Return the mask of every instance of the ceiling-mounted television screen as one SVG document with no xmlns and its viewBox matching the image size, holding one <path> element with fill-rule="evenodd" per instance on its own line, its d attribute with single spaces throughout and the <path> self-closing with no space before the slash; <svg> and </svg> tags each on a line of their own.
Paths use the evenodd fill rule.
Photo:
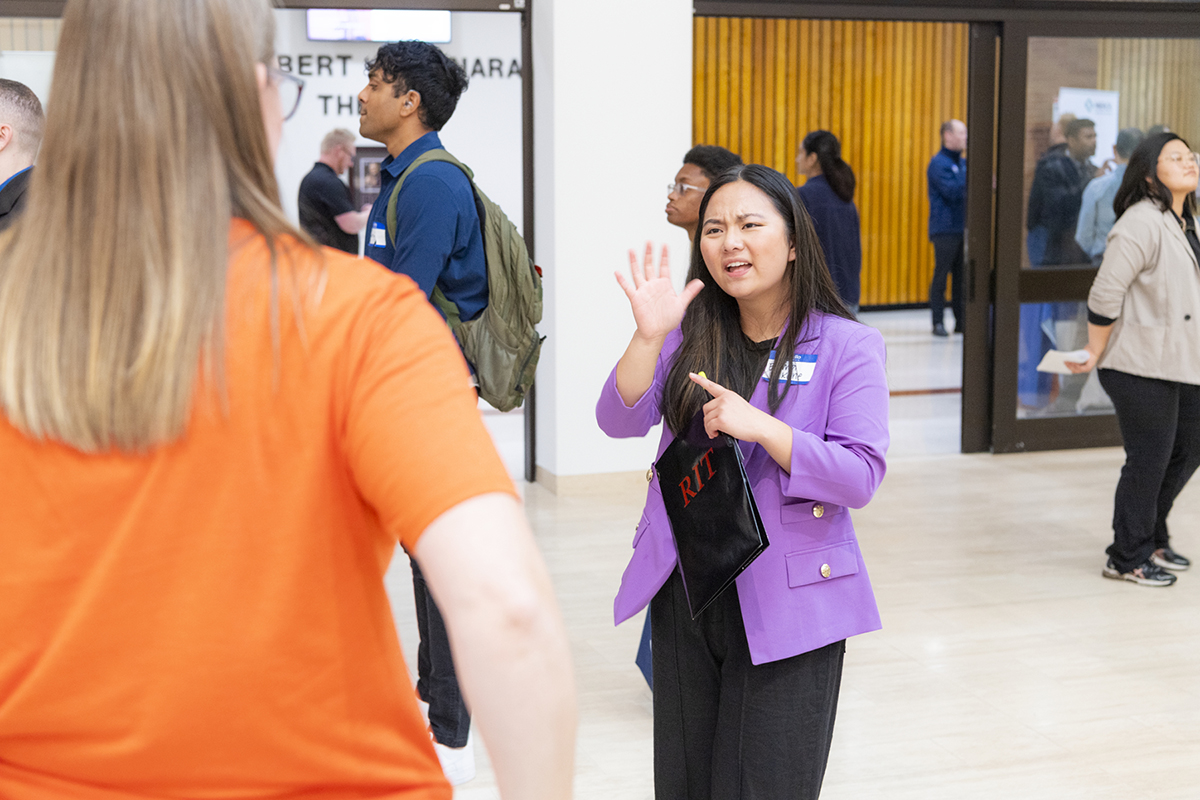
<svg viewBox="0 0 1200 800">
<path fill-rule="evenodd" d="M 447 43 L 451 41 L 451 12 L 439 10 L 351 9 L 307 9 L 307 34 L 310 41 L 359 41 L 386 42 L 404 40 L 419 40 L 434 43 Z"/>
</svg>

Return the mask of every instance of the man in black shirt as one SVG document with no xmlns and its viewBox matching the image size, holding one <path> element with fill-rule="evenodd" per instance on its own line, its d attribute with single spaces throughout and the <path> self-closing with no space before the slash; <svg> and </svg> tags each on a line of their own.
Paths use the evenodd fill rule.
<svg viewBox="0 0 1200 800">
<path fill-rule="evenodd" d="M 33 164 L 40 146 L 44 125 L 44 114 L 40 101 L 28 87 L 16 81 L 0 79 L 0 232 L 9 227 L 21 212 Z"/>
<path fill-rule="evenodd" d="M 358 254 L 358 234 L 366 224 L 370 208 L 369 203 L 360 210 L 355 209 L 349 188 L 337 177 L 353 164 L 356 150 L 354 134 L 345 129 L 335 129 L 327 134 L 322 141 L 320 158 L 301 182 L 298 197 L 300 227 L 320 243 L 353 254 Z"/>
</svg>

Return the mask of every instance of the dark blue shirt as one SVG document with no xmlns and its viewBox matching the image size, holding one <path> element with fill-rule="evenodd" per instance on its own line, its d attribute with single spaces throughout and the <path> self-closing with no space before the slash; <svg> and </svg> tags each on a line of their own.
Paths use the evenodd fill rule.
<svg viewBox="0 0 1200 800">
<path fill-rule="evenodd" d="M 851 307 L 858 306 L 860 299 L 860 277 L 862 260 L 860 222 L 859 215 L 853 202 L 842 200 L 832 189 L 823 175 L 811 178 L 797 190 L 801 201 L 812 220 L 814 228 L 821 245 L 831 275 L 842 300 Z"/>
<path fill-rule="evenodd" d="M 395 241 L 387 236 L 387 206 L 397 179 L 420 154 L 443 147 L 436 133 L 431 131 L 414 142 L 395 158 L 389 156 L 382 162 L 380 193 L 369 214 L 365 254 L 392 270 L 410 276 L 429 297 L 436 285 L 458 307 L 462 321 L 473 319 L 486 307 L 488 295 L 486 264 L 479 216 L 470 182 L 458 167 L 444 162 L 424 163 L 407 176 L 397 198 L 397 223 Z"/>
<path fill-rule="evenodd" d="M 966 173 L 966 163 L 961 153 L 942 148 L 931 160 L 927 169 L 928 193 L 930 205 L 929 237 L 944 234 L 960 234 L 964 233 Z"/>
</svg>

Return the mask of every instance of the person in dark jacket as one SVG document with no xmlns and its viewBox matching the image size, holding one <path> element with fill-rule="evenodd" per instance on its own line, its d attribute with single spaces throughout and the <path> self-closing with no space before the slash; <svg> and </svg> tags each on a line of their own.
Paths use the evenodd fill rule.
<svg viewBox="0 0 1200 800">
<path fill-rule="evenodd" d="M 1027 247 L 1032 265 L 1090 264 L 1090 259 L 1074 239 L 1084 189 L 1097 170 L 1089 161 L 1096 149 L 1095 123 L 1090 119 L 1080 118 L 1068 121 L 1063 127 L 1065 142 L 1051 147 L 1038 159 L 1030 192 L 1027 215 Z"/>
<path fill-rule="evenodd" d="M 23 208 L 26 191 L 34 162 L 41 143 L 44 126 L 44 114 L 42 106 L 35 94 L 24 84 L 9 79 L 0 79 L 0 231 L 7 229 L 19 215 Z"/>
<path fill-rule="evenodd" d="M 837 137 L 829 131 L 820 130 L 809 133 L 803 140 L 796 159 L 798 171 L 808 179 L 797 191 L 802 204 L 810 217 L 823 251 L 827 265 L 839 295 L 850 311 L 857 316 L 860 303 L 860 279 L 862 260 L 860 221 L 857 209 L 853 202 L 856 180 L 853 170 L 841 157 L 841 146 Z"/>
<path fill-rule="evenodd" d="M 950 279 L 956 334 L 964 331 L 964 304 L 962 291 L 965 213 L 966 162 L 963 154 L 967 143 L 967 127 L 960 120 L 949 120 L 941 126 L 942 148 L 931 160 L 927 169 L 927 187 L 930 206 L 929 237 L 934 246 L 935 268 L 929 291 L 929 301 L 932 314 L 932 331 L 935 336 L 948 336 L 944 321 L 946 282 Z"/>
<path fill-rule="evenodd" d="M 1089 161 L 1096 149 L 1095 123 L 1089 119 L 1065 115 L 1057 123 L 1065 141 L 1054 143 L 1038 160 L 1029 194 L 1026 246 L 1032 268 L 1068 264 L 1090 265 L 1091 260 L 1075 239 L 1084 190 L 1097 171 Z M 1026 303 L 1021 305 L 1019 329 L 1018 400 L 1024 413 L 1041 412 L 1057 399 L 1061 384 L 1058 375 L 1037 371 L 1036 367 L 1047 351 L 1059 347 L 1056 321 L 1073 318 L 1077 304 Z"/>
</svg>

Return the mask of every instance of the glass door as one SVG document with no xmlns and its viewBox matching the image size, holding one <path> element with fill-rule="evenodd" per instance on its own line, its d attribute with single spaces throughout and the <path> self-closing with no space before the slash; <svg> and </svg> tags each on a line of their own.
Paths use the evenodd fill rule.
<svg viewBox="0 0 1200 800">
<path fill-rule="evenodd" d="M 998 140 L 999 177 L 997 211 L 993 445 L 995 453 L 1120 444 L 1112 405 L 1095 375 L 1061 375 L 1037 369 L 1047 351 L 1081 349 L 1087 341 L 1087 295 L 1105 250 L 1105 237 L 1116 219 L 1111 204 L 1123 177 L 1125 161 L 1141 138 L 1161 125 L 1200 146 L 1200 99 L 1194 80 L 1200 73 L 1200 38 L 1183 38 L 1161 26 L 1136 31 L 1125 25 L 1067 25 L 1012 23 L 1004 26 Z"/>
</svg>

